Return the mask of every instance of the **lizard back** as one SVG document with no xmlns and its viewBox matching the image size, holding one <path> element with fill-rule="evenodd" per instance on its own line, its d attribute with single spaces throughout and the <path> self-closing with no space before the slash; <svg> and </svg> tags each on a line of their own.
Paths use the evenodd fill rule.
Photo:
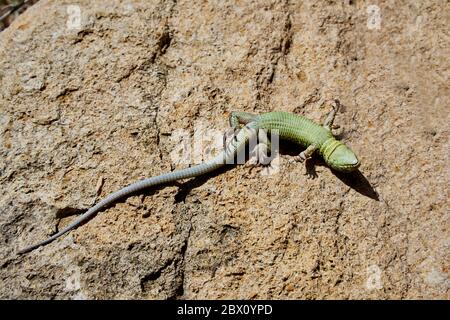
<svg viewBox="0 0 450 320">
<path fill-rule="evenodd" d="M 300 144 L 306 147 L 313 144 L 320 148 L 323 143 L 330 138 L 333 138 L 331 132 L 307 118 L 297 115 L 285 112 L 270 112 L 260 115 L 257 120 L 258 127 L 266 130 L 270 132 L 276 130 L 281 138 L 287 140 Z"/>
</svg>

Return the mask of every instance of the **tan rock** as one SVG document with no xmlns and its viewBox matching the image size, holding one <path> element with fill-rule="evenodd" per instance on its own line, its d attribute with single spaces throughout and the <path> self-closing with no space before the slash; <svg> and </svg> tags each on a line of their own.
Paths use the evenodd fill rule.
<svg viewBox="0 0 450 320">
<path fill-rule="evenodd" d="M 332 298 L 369 299 L 449 298 L 449 152 L 448 21 L 443 1 L 393 3 L 379 0 L 375 8 L 358 1 L 330 4 L 307 1 L 287 3 L 283 1 L 226 2 L 180 1 L 78 1 L 78 7 L 68 3 L 40 0 L 0 34 L 0 206 L 0 298 L 124 299 L 187 298 L 328 299 Z M 185 166 L 174 162 L 170 153 L 180 145 L 172 136 L 179 128 L 193 136 L 200 123 L 209 129 L 224 130 L 229 112 L 237 110 L 259 113 L 275 110 L 294 112 L 321 121 L 328 110 L 327 99 L 339 99 L 345 107 L 335 121 L 344 128 L 344 138 L 363 160 L 359 175 L 335 174 L 317 160 L 317 179 L 309 180 L 302 165 L 287 160 L 300 149 L 289 144 L 283 148 L 278 173 L 263 175 L 263 169 L 237 166 L 175 185 L 151 189 L 117 203 L 82 226 L 50 244 L 25 255 L 17 257 L 16 250 L 47 237 L 104 196 L 136 180 Z"/>
</svg>

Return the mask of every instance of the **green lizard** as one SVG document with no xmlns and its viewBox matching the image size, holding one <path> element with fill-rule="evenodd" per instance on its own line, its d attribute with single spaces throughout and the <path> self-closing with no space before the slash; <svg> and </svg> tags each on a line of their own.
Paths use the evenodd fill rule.
<svg viewBox="0 0 450 320">
<path fill-rule="evenodd" d="M 328 165 L 332 168 L 339 171 L 353 171 L 361 164 L 352 150 L 333 136 L 331 129 L 340 103 L 335 102 L 322 127 L 305 117 L 285 112 L 271 112 L 259 115 L 255 115 L 244 112 L 232 112 L 229 119 L 231 127 L 237 131 L 221 153 L 211 160 L 192 167 L 163 174 L 136 182 L 124 188 L 109 195 L 76 219 L 62 230 L 45 240 L 21 250 L 19 254 L 25 253 L 47 244 L 80 225 L 103 208 L 110 205 L 117 200 L 133 193 L 149 187 L 183 179 L 199 176 L 217 169 L 225 165 L 233 162 L 236 155 L 244 150 L 247 143 L 252 139 L 256 137 L 260 139 L 257 152 L 264 157 L 268 149 L 269 142 L 262 132 L 276 132 L 280 138 L 290 140 L 306 147 L 295 159 L 302 162 L 311 157 L 314 152 L 320 153 Z"/>
</svg>

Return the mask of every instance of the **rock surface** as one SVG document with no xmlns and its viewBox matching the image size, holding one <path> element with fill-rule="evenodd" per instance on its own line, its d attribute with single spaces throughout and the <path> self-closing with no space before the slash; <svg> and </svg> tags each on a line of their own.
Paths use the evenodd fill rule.
<svg viewBox="0 0 450 320">
<path fill-rule="evenodd" d="M 77 1 L 41 1 L 26 11 L 0 34 L 0 180 L 2 192 L 0 196 L 0 298 L 119 299 L 209 298 L 292 299 L 370 298 L 395 299 L 449 298 L 450 227 L 449 204 L 449 35 L 445 1 L 376 1 L 377 7 L 362 1 L 325 2 L 307 1 L 248 1 L 237 4 L 224 1 Z M 106 195 L 138 179 L 186 166 L 174 161 L 173 150 L 180 146 L 176 136 L 181 129 L 192 137 L 199 127 L 224 131 L 230 111 L 239 110 L 258 113 L 276 110 L 295 112 L 321 122 L 329 108 L 328 99 L 339 99 L 344 107 L 335 121 L 343 127 L 343 138 L 358 154 L 362 162 L 359 174 L 336 175 L 316 159 L 317 179 L 309 179 L 302 164 L 288 162 L 300 149 L 289 145 L 280 152 L 279 171 L 265 176 L 262 167 L 233 166 L 211 175 L 152 189 L 118 202 L 79 228 L 48 245 L 23 256 L 16 256 L 17 250 L 49 236 Z"/>
</svg>

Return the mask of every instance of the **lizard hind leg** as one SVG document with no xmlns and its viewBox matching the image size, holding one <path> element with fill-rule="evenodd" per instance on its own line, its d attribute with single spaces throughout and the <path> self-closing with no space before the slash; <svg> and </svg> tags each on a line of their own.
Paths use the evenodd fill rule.
<svg viewBox="0 0 450 320">
<path fill-rule="evenodd" d="M 236 112 L 234 111 L 230 113 L 229 119 L 229 123 L 231 127 L 236 129 L 239 128 L 239 124 L 247 124 L 252 121 L 257 117 L 257 115 L 245 112 Z"/>
<path fill-rule="evenodd" d="M 236 139 L 236 137 L 240 129 L 240 124 L 247 124 L 254 120 L 254 119 L 258 116 L 253 114 L 245 112 L 236 112 L 234 111 L 230 113 L 229 120 L 230 128 L 224 133 L 223 140 L 223 145 L 225 150 L 228 143 L 233 140 L 231 139 Z"/>
<path fill-rule="evenodd" d="M 270 151 L 271 147 L 271 143 L 268 138 L 266 130 L 262 129 L 259 129 L 257 135 L 257 144 L 250 151 L 250 158 L 248 163 L 251 165 L 256 165 L 269 166 L 273 160 L 272 155 L 269 156 Z"/>
</svg>

